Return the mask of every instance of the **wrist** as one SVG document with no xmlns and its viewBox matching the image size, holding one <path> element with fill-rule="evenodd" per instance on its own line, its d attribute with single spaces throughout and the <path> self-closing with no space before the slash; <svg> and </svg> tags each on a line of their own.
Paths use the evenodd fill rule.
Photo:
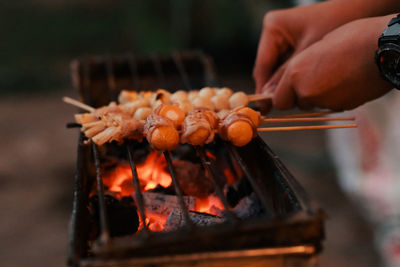
<svg viewBox="0 0 400 267">
<path fill-rule="evenodd" d="M 326 6 L 330 11 L 330 15 L 334 18 L 328 18 L 340 24 L 338 26 L 345 24 L 351 21 L 364 18 L 373 17 L 383 16 L 391 14 L 400 12 L 400 0 L 336 0 L 332 0 L 330 1 L 323 2 L 320 4 L 326 4 Z"/>
<path fill-rule="evenodd" d="M 351 0 L 353 1 L 345 0 L 334 0 L 329 2 L 336 2 L 336 4 L 342 7 L 342 11 L 346 13 L 350 13 L 354 18 L 352 19 L 357 19 L 369 17 L 385 16 L 386 15 L 400 12 L 400 1 L 396 0 Z M 348 12 L 344 11 L 347 10 Z"/>
</svg>

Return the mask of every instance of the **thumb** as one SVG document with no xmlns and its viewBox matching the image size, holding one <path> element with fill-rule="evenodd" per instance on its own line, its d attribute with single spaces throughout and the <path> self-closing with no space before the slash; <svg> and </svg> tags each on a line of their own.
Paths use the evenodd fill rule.
<svg viewBox="0 0 400 267">
<path fill-rule="evenodd" d="M 278 66 L 279 60 L 282 54 L 288 50 L 289 45 L 285 39 L 280 36 L 276 31 L 272 31 L 267 28 L 264 28 L 260 39 L 257 53 L 255 65 L 253 71 L 253 77 L 255 81 L 256 85 L 256 93 L 262 93 L 263 87 L 271 77 Z"/>
</svg>

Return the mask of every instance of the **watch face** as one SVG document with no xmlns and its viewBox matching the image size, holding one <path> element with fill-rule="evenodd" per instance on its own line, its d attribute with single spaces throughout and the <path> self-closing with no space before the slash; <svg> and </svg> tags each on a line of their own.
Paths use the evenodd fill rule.
<svg viewBox="0 0 400 267">
<path fill-rule="evenodd" d="M 399 87 L 400 85 L 400 49 L 397 49 L 393 47 L 385 47 L 380 51 L 379 55 L 379 59 L 378 57 L 380 67 L 382 73 L 385 77 L 388 80 L 397 87 Z"/>
</svg>

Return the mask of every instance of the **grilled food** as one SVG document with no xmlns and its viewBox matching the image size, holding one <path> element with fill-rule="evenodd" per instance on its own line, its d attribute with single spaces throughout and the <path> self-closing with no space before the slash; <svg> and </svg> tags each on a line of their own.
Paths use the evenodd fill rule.
<svg viewBox="0 0 400 267">
<path fill-rule="evenodd" d="M 190 112 L 186 117 L 182 125 L 182 129 L 181 142 L 190 144 L 195 146 L 207 144 L 214 140 L 214 136 L 215 122 L 211 116 L 211 115 L 206 113 L 208 112 L 203 109 L 197 109 Z"/>
<path fill-rule="evenodd" d="M 148 142 L 157 150 L 174 150 L 179 144 L 179 134 L 174 125 L 173 121 L 167 118 L 155 114 L 151 114 L 151 115 L 147 117 L 146 123 L 144 125 L 144 133 Z"/>
<path fill-rule="evenodd" d="M 121 91 L 119 98 L 120 104 L 113 102 L 106 106 L 95 109 L 91 113 L 75 114 L 76 122 L 82 124 L 82 131 L 98 145 L 114 141 L 121 142 L 125 139 L 134 139 L 141 140 L 145 136 L 151 145 L 157 150 L 173 150 L 181 142 L 197 146 L 207 144 L 213 141 L 216 132 L 225 140 L 232 142 L 235 146 L 245 146 L 257 133 L 257 127 L 260 122 L 260 114 L 252 109 L 247 107 L 248 99 L 244 93 L 240 92 L 234 94 L 229 88 L 213 88 L 207 87 L 197 91 L 191 91 L 187 93 L 181 90 L 172 94 L 163 89 L 159 89 L 155 92 L 145 91 L 139 93 L 125 90 Z"/>
</svg>

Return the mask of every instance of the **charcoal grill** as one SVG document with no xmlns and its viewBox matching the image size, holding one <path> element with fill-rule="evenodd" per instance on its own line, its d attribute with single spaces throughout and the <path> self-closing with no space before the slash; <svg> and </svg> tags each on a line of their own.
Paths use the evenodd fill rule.
<svg viewBox="0 0 400 267">
<path fill-rule="evenodd" d="M 314 266 L 316 258 L 322 247 L 321 243 L 324 235 L 323 226 L 323 211 L 312 207 L 303 189 L 288 171 L 279 159 L 259 136 L 244 147 L 235 147 L 221 140 L 217 140 L 217 145 L 224 147 L 229 158 L 237 163 L 248 180 L 266 212 L 262 216 L 239 221 L 230 210 L 225 196 L 217 181 L 218 169 L 202 147 L 194 148 L 208 174 L 214 182 L 215 191 L 225 207 L 227 218 L 226 223 L 203 227 L 196 226 L 192 223 L 183 199 L 183 194 L 176 179 L 174 167 L 171 161 L 171 152 L 163 152 L 165 157 L 182 213 L 185 219 L 185 226 L 176 231 L 162 233 L 149 231 L 145 225 L 139 235 L 113 239 L 110 235 L 102 177 L 101 158 L 98 147 L 94 144 L 88 145 L 84 143 L 84 137 L 81 133 L 78 145 L 77 169 L 75 179 L 73 206 L 71 222 L 68 261 L 69 266 L 192 266 L 213 266 L 255 264 L 273 266 Z M 207 86 L 218 86 L 216 76 L 211 58 L 198 51 L 193 52 L 179 52 L 164 56 L 137 57 L 132 55 L 99 57 L 87 57 L 76 60 L 71 64 L 73 84 L 79 90 L 82 101 L 94 107 L 105 105 L 116 99 L 121 89 L 140 90 L 151 90 L 162 88 L 172 91 L 180 89 L 197 89 Z M 141 219 L 146 217 L 133 153 L 137 144 L 128 142 L 120 148 L 126 151 L 132 172 L 137 209 Z M 100 233 L 95 241 L 90 240 L 90 228 L 88 206 L 90 191 L 93 185 L 97 185 Z"/>
</svg>

